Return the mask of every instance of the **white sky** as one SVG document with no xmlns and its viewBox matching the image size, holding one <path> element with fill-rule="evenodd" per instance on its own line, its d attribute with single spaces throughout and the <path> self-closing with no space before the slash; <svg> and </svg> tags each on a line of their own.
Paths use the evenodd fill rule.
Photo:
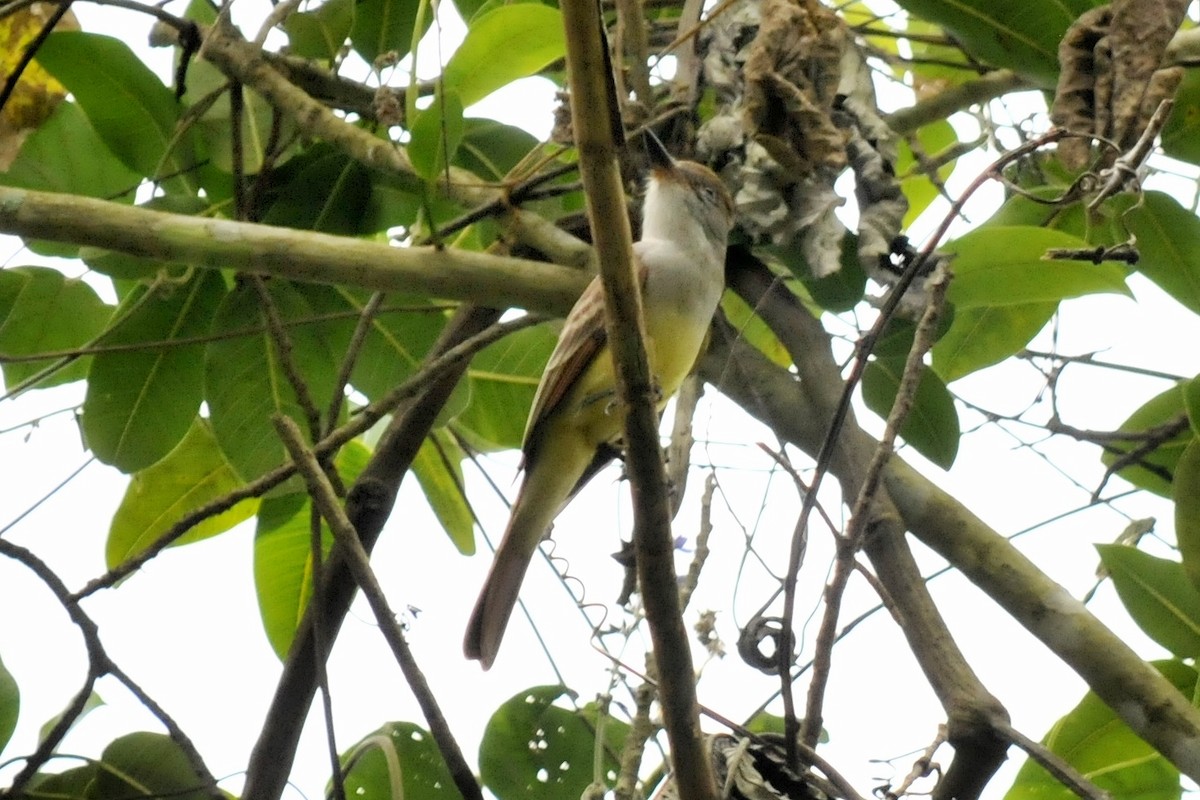
<svg viewBox="0 0 1200 800">
<path fill-rule="evenodd" d="M 175 717 L 234 793 L 278 676 L 279 662 L 268 647 L 259 622 L 251 569 L 252 528 L 244 525 L 228 534 L 160 556 L 126 583 L 87 601 L 111 656 Z M 395 609 L 420 608 L 408 618 L 410 642 L 468 757 L 473 758 L 486 720 L 480 713 L 525 687 L 557 681 L 521 616 L 516 616 L 494 670 L 484 674 L 459 654 L 462 629 L 489 562 L 486 554 L 467 559 L 454 551 L 409 479 L 373 559 Z M 912 762 L 903 755 L 928 743 L 943 716 L 893 624 L 880 614 L 839 645 L 825 713 L 830 740 L 822 753 L 864 792 L 883 780 L 901 778 Z M 770 462 L 756 447 L 774 439 L 711 389 L 697 419 L 696 465 L 717 464 L 723 492 L 714 504 L 713 556 L 692 608 L 733 608 L 719 617 L 720 631 L 732 651 L 737 627 L 775 586 L 750 564 L 735 595 L 735 565 L 744 553 L 743 533 L 754 533 L 757 550 L 779 554 L 789 538 L 800 505 L 787 477 L 776 475 L 764 489 Z M 1057 440 L 1040 446 L 1050 464 L 993 426 L 965 436 L 958 461 L 949 475 L 905 452 L 926 473 L 1002 533 L 1011 533 L 1083 504 L 1101 473 L 1095 449 Z M 989 688 L 1008 706 L 1018 727 L 1036 739 L 1083 694 L 1079 679 L 958 575 L 950 574 L 931 584 L 954 635 Z M 16 564 L 0 561 L 0 655 L 24 693 L 19 731 L 3 758 L 32 751 L 39 726 L 62 709 L 79 686 L 85 661 L 79 637 L 38 581 Z M 1137 276 L 1129 282 L 1138 300 L 1103 295 L 1065 304 L 1058 347 L 1069 354 L 1103 350 L 1105 359 L 1190 375 L 1200 372 L 1200 352 L 1181 344 L 1200 340 L 1198 320 Z M 4 535 L 42 555 L 73 589 L 103 571 L 103 536 L 127 480 L 114 470 L 96 464 Z M 344 627 L 330 666 L 341 750 L 387 720 L 423 721 L 361 600 Z M 65 413 L 0 437 L 0 527 L 14 518 L 86 460 L 74 420 Z M 588 600 L 611 601 L 620 582 L 617 568 L 606 556 L 630 527 L 627 492 L 606 472 L 561 516 L 557 548 L 588 587 Z M 568 681 L 585 703 L 609 684 L 602 656 L 579 655 L 589 631 L 548 568 L 534 567 L 523 594 Z M 1084 543 L 1113 541 L 1127 521 L 1109 508 L 1094 508 L 1021 538 L 1021 549 L 1078 597 L 1091 586 L 1097 557 Z M 1060 399 L 1064 419 L 1081 428 L 1112 429 L 1165 382 L 1071 366 Z M 112 738 L 136 729 L 159 730 L 156 722 L 120 687 L 106 680 L 99 687 L 108 705 L 90 714 L 69 737 L 61 752 L 94 755 Z M 699 697 L 728 717 L 740 718 L 775 689 L 775 682 L 749 670 L 732 655 L 705 665 Z M 1017 411 L 1034 398 L 1042 380 L 1027 364 L 1007 363 L 953 384 L 955 393 L 997 411 Z M 553 87 L 533 79 L 494 95 L 471 112 L 523 124 L 540 137 L 549 131 Z M 328 774 L 321 728 L 315 717 L 306 730 L 294 774 L 295 796 L 320 797 Z M 82 400 L 81 384 L 0 402 L 0 431 Z M 84 29 L 117 34 L 139 48 L 146 22 L 135 14 L 78 4 Z M 828 539 L 814 526 L 800 597 L 801 613 L 820 612 L 818 600 L 830 557 Z M 1129 624 L 1110 587 L 1104 587 L 1091 607 L 1147 658 L 1166 655 Z M 504 508 L 473 468 L 465 466 L 470 496 L 492 537 L 503 528 Z M 1171 505 L 1154 498 L 1136 495 L 1113 505 L 1130 518 L 1156 516 L 1163 534 L 1171 535 Z M 698 474 L 675 527 L 678 534 L 692 536 L 697 527 Z M 501 487 L 512 493 L 516 454 L 484 459 Z M 875 602 L 856 578 L 843 620 Z M 1016 752 L 986 796 L 1000 797 L 1022 759 Z M 958 168 L 948 188 L 959 192 L 987 158 Z M 997 198 L 995 189 L 967 214 L 984 219 Z M 149 54 L 160 74 L 170 73 L 169 50 Z M 18 252 L 6 265 L 40 263 L 26 252 Z M 641 630 L 628 657 L 640 667 Z M 940 561 L 914 544 L 928 569 Z M 880 421 L 861 411 L 862 424 L 878 431 Z M 962 413 L 964 429 L 978 425 L 977 415 Z M 810 644 L 819 616 L 801 633 Z M 0 786 L 16 771 L 0 766 Z M 447 41 L 460 36 L 446 18 Z M 870 759 L 899 758 L 894 768 Z M 1058 469 L 1084 483 L 1078 489 Z M 1034 345 L 1051 346 L 1045 332 Z"/>
</svg>

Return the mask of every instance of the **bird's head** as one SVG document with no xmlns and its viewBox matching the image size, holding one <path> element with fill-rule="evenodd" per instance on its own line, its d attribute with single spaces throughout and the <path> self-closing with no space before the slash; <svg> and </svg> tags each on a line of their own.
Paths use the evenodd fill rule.
<svg viewBox="0 0 1200 800">
<path fill-rule="evenodd" d="M 712 170 L 696 162 L 674 159 L 655 135 L 647 131 L 645 138 L 650 165 L 649 177 L 643 213 L 643 237 L 674 238 L 681 234 L 685 235 L 690 221 L 698 224 L 710 244 L 723 252 L 728 235 L 734 224 L 735 212 L 733 199 L 722 181 Z"/>
</svg>

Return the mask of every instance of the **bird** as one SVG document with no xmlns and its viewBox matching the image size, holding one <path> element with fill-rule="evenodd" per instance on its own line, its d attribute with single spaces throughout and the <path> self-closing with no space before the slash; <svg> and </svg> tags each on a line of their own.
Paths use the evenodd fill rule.
<svg viewBox="0 0 1200 800">
<path fill-rule="evenodd" d="M 510 518 L 469 621 L 464 639 L 464 655 L 489 669 L 494 662 L 526 572 L 536 550 L 563 506 L 618 452 L 625 419 L 616 397 L 615 370 L 605 328 L 603 289 L 597 277 L 585 289 L 567 317 L 535 393 L 522 445 L 524 478 L 510 513 Z M 651 132 L 645 138 L 650 166 L 643 205 L 641 237 L 633 246 L 635 266 L 642 293 L 646 348 L 660 411 L 695 366 L 723 292 L 726 241 L 735 219 L 734 201 L 721 179 L 710 168 L 693 161 L 674 159 Z"/>
</svg>

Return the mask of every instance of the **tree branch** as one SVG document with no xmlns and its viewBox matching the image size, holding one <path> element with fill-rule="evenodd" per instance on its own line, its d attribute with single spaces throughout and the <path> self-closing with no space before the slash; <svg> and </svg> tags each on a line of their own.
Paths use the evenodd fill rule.
<svg viewBox="0 0 1200 800">
<path fill-rule="evenodd" d="M 606 324 L 609 345 L 616 368 L 618 396 L 625 411 L 626 464 L 634 505 L 634 539 L 639 585 L 652 638 L 664 722 L 671 748 L 671 759 L 681 800 L 714 800 L 717 796 L 712 767 L 701 741 L 693 664 L 682 617 L 674 564 L 669 495 L 658 430 L 657 395 L 650 374 L 639 285 L 635 277 L 630 231 L 613 132 L 613 116 L 620 110 L 609 107 L 609 74 L 598 6 L 591 0 L 567 0 L 560 4 L 566 33 L 573 127 L 604 291 Z"/>
<path fill-rule="evenodd" d="M 373 290 L 407 292 L 460 300 L 566 313 L 587 283 L 588 275 L 537 261 L 457 249 L 426 247 L 396 247 L 352 238 L 257 224 L 171 214 L 83 197 L 0 187 L 0 233 L 103 247 L 134 255 L 211 269 L 231 269 L 313 283 L 357 286 Z"/>
<path fill-rule="evenodd" d="M 429 725 L 431 734 L 450 772 L 459 793 L 468 800 L 482 800 L 482 792 L 422 672 L 416 663 L 402 630 L 370 565 L 369 557 L 360 540 L 354 525 L 346 515 L 331 484 L 295 422 L 286 416 L 276 414 L 273 420 L 279 435 L 305 481 L 309 494 L 320 514 L 328 523 L 340 548 L 355 584 L 362 590 L 373 612 L 381 633 L 391 649 Z"/>
<path fill-rule="evenodd" d="M 316 612 L 323 615 L 321 629 L 333 640 L 349 608 L 356 589 L 342 547 L 335 545 L 321 577 L 326 606 L 317 610 L 310 605 L 300 626 L 247 769 L 243 800 L 277 800 L 286 785 L 299 739 L 316 687 L 316 658 L 327 658 L 327 653 L 317 653 L 312 635 L 313 627 L 309 617 Z M 365 551 L 370 552 L 391 513 L 400 483 L 467 365 L 464 359 L 425 383 L 423 390 L 395 415 L 368 464 L 350 490 L 344 509 Z M 493 309 L 465 306 L 455 314 L 425 360 L 429 364 L 494 323 L 500 314 Z"/>
<path fill-rule="evenodd" d="M 1192 779 L 1200 775 L 1200 715 L 1175 688 L 1077 601 L 1051 580 L 999 534 L 897 456 L 889 460 L 882 479 L 903 525 L 967 576 L 1086 680 L 1090 686 L 1136 732 Z M 798 385 L 795 376 L 774 365 L 748 344 L 714 335 L 712 348 L 701 365 L 705 376 L 750 413 L 770 426 L 780 437 L 811 454 L 816 452 L 824 438 L 823 413 L 811 397 L 823 387 L 805 375 Z M 909 615 L 905 596 L 922 583 L 919 578 L 907 585 L 890 577 L 885 548 L 878 544 L 903 534 L 899 519 L 883 520 L 897 532 L 885 539 L 876 532 L 867 543 L 867 552 L 896 603 Z M 947 632 L 921 643 L 906 631 L 928 675 L 928 659 L 955 660 L 962 658 Z M 875 440 L 851 423 L 842 432 L 843 453 L 870 452 Z M 964 664 L 965 673 L 933 683 L 940 697 L 948 690 L 961 695 L 963 677 L 978 682 Z M 834 475 L 850 474 L 847 464 L 834 462 Z M 891 554 L 911 564 L 911 554 L 904 548 Z M 822 369 L 837 367 L 822 354 Z M 952 744 L 955 718 L 950 719 Z"/>
</svg>

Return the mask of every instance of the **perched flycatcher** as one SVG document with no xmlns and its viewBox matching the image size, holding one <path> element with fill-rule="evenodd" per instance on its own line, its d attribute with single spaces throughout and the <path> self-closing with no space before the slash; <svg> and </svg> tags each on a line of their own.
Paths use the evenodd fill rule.
<svg viewBox="0 0 1200 800">
<path fill-rule="evenodd" d="M 598 278 L 587 287 L 571 311 L 541 379 L 528 420 L 523 447 L 525 476 L 492 566 L 472 614 L 465 637 L 464 653 L 487 669 L 493 663 L 529 563 L 557 514 L 583 484 L 614 456 L 623 430 L 624 412 L 617 404 L 614 367 L 606 332 L 602 288 Z M 723 291 L 726 240 L 734 220 L 734 204 L 728 191 L 712 170 L 691 161 L 675 161 L 654 136 L 646 136 L 651 168 L 644 202 L 641 240 L 633 245 L 642 294 L 647 350 L 653 380 L 661 392 L 659 411 L 694 366 Z"/>
</svg>

